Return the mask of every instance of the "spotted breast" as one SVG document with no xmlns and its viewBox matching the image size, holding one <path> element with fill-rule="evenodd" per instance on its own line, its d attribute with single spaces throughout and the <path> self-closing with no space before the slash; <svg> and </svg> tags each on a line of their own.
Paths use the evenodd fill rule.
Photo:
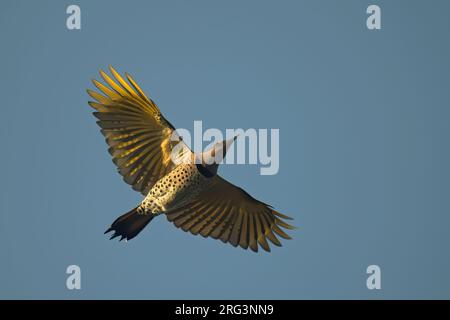
<svg viewBox="0 0 450 320">
<path fill-rule="evenodd" d="M 200 165 L 190 164 L 180 164 L 176 168 L 156 182 L 146 197 L 142 202 L 138 209 L 138 213 L 143 214 L 151 214 L 156 215 L 169 210 L 178 208 L 189 203 L 198 196 L 201 192 L 207 188 L 211 182 L 211 180 L 207 173 L 198 166 Z"/>
</svg>

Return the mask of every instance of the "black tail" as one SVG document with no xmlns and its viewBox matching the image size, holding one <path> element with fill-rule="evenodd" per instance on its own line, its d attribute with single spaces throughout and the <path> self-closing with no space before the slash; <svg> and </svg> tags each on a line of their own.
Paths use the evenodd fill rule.
<svg viewBox="0 0 450 320">
<path fill-rule="evenodd" d="M 106 230 L 105 234 L 114 231 L 114 233 L 110 239 L 113 239 L 121 235 L 120 241 L 124 239 L 129 240 L 133 238 L 138 235 L 141 230 L 153 219 L 154 215 L 148 214 L 138 214 L 137 210 L 138 206 L 118 218 L 112 223 L 111 227 Z"/>
</svg>

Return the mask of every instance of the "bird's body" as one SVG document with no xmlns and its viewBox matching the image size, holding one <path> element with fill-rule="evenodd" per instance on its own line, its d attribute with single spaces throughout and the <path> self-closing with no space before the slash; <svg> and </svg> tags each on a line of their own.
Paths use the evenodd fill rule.
<svg viewBox="0 0 450 320">
<path fill-rule="evenodd" d="M 276 211 L 270 206 L 254 198 L 242 189 L 228 182 L 217 174 L 218 167 L 235 138 L 218 143 L 208 151 L 198 154 L 191 151 L 177 134 L 175 129 L 164 117 L 154 102 L 147 97 L 131 76 L 126 73 L 127 82 L 110 66 L 113 79 L 102 71 L 99 72 L 109 87 L 95 80 L 94 84 L 102 93 L 88 90 L 88 94 L 97 101 L 88 102 L 97 111 L 93 114 L 99 119 L 98 123 L 109 147 L 114 162 L 126 182 L 145 196 L 144 200 L 133 209 L 117 218 L 106 232 L 115 231 L 111 239 L 119 236 L 123 239 L 129 240 L 135 237 L 155 216 L 163 214 L 178 227 L 195 235 L 199 234 L 205 237 L 211 237 L 233 245 L 258 251 L 258 246 L 270 252 L 267 239 L 277 246 L 282 246 L 276 235 L 291 239 L 280 227 L 294 229 L 282 219 L 292 219 Z"/>
<path fill-rule="evenodd" d="M 191 202 L 203 191 L 206 190 L 211 183 L 211 179 L 207 177 L 199 171 L 197 165 L 190 163 L 182 163 L 166 175 L 156 182 L 145 198 L 142 202 L 138 209 L 138 213 L 143 214 L 158 214 L 179 208 Z"/>
</svg>

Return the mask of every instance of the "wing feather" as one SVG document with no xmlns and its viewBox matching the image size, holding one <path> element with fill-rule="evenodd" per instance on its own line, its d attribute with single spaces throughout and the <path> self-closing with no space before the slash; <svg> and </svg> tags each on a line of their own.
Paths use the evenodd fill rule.
<svg viewBox="0 0 450 320">
<path fill-rule="evenodd" d="M 204 237 L 210 237 L 235 246 L 239 246 L 245 249 L 249 248 L 257 253 L 259 247 L 270 252 L 268 240 L 277 246 L 281 246 L 281 242 L 277 239 L 276 234 L 286 239 L 291 239 L 280 227 L 291 229 L 295 228 L 281 220 L 291 218 L 273 210 L 272 207 L 255 199 L 242 189 L 233 185 L 219 176 L 215 176 L 209 188 L 201 193 L 193 202 L 180 208 L 175 209 L 166 213 L 167 218 L 177 226 L 196 235 L 200 234 Z"/>
<path fill-rule="evenodd" d="M 135 80 L 129 74 L 125 74 L 128 82 L 123 79 L 115 69 L 109 66 L 112 77 L 100 69 L 100 75 L 106 84 L 93 79 L 93 83 L 99 91 L 87 90 L 88 94 L 96 101 L 88 101 L 89 105 L 96 110 L 94 114 L 109 147 L 109 151 L 124 181 L 132 185 L 133 189 L 146 195 L 156 181 L 175 168 L 176 164 L 171 161 L 171 152 L 180 141 L 172 141 L 171 137 L 176 129 L 164 118 L 159 109 L 153 101 L 147 97 Z M 191 151 L 187 148 L 182 149 L 187 150 Z"/>
</svg>

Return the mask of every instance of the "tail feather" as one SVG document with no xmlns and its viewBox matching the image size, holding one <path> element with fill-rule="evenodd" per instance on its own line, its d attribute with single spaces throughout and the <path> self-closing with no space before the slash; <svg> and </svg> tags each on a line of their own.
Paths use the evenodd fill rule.
<svg viewBox="0 0 450 320">
<path fill-rule="evenodd" d="M 155 216 L 151 214 L 139 214 L 137 211 L 138 207 L 137 207 L 117 218 L 112 224 L 105 232 L 106 234 L 114 230 L 114 232 L 110 239 L 113 239 L 121 235 L 120 242 L 124 239 L 129 240 L 133 238 L 139 234 L 144 228 Z"/>
</svg>

